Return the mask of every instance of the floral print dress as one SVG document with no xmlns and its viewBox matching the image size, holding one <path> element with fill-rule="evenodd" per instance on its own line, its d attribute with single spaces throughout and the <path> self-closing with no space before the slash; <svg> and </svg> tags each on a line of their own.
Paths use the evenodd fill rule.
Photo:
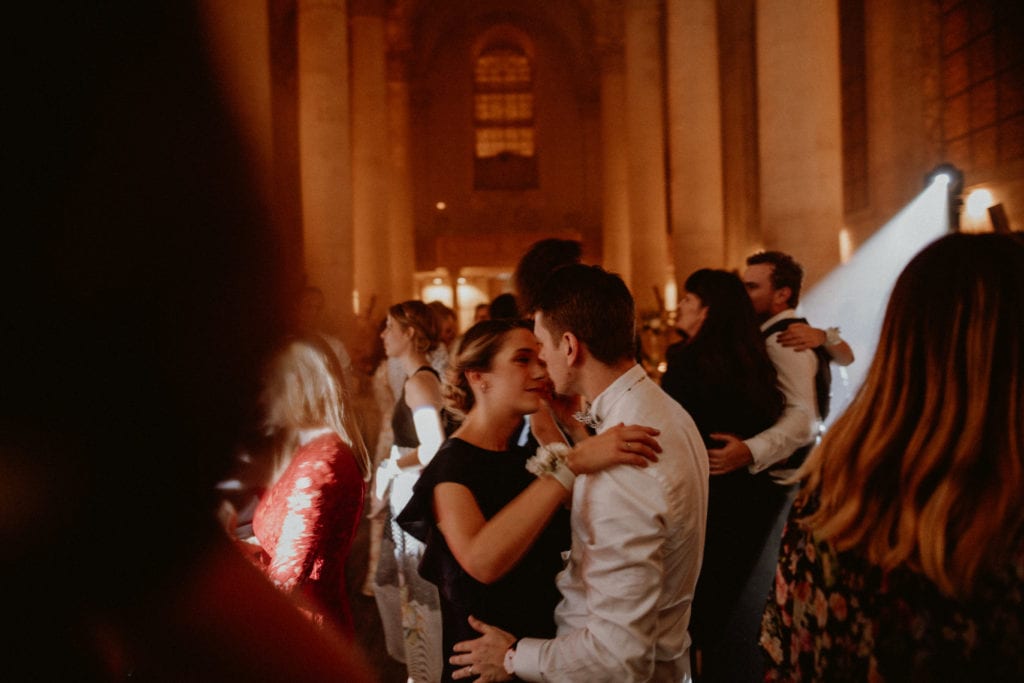
<svg viewBox="0 0 1024 683">
<path fill-rule="evenodd" d="M 800 510 L 794 510 L 784 535 L 775 581 L 762 622 L 761 646 L 767 656 L 765 681 L 1024 681 L 1024 542 L 1017 542 L 1014 557 L 998 574 L 981 580 L 974 598 L 965 603 L 946 597 L 926 577 L 904 568 L 885 573 L 851 552 L 838 553 L 830 544 L 817 539 L 799 524 Z"/>
</svg>

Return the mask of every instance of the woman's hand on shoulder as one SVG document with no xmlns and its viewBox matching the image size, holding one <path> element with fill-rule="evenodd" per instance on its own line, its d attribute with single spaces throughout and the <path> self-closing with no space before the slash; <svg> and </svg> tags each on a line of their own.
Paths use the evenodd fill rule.
<svg viewBox="0 0 1024 683">
<path fill-rule="evenodd" d="M 660 431 L 651 427 L 619 424 L 597 435 L 586 439 L 575 446 L 567 456 L 567 464 L 576 475 L 596 472 L 613 466 L 622 464 L 645 467 L 651 462 L 657 462 L 657 455 L 662 450 L 656 438 Z"/>
</svg>

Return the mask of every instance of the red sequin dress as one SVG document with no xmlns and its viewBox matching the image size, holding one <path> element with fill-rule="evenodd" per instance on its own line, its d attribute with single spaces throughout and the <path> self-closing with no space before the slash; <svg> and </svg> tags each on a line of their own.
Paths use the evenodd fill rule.
<svg viewBox="0 0 1024 683">
<path fill-rule="evenodd" d="M 315 438 L 297 449 L 291 462 L 280 478 L 261 500 L 254 514 L 253 526 L 255 535 L 269 558 L 264 570 L 272 581 L 286 593 L 297 594 L 307 602 L 316 623 L 332 622 L 348 634 L 352 634 L 353 626 L 345 582 L 345 566 L 362 512 L 365 484 L 352 450 L 337 434 L 331 432 Z"/>
</svg>

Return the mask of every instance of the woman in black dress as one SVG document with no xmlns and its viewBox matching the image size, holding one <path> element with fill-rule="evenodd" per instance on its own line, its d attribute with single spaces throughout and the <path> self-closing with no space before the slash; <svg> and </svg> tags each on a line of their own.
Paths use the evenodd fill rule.
<svg viewBox="0 0 1024 683">
<path fill-rule="evenodd" d="M 703 268 L 689 276 L 679 308 L 678 326 L 687 336 L 687 340 L 668 348 L 668 368 L 662 379 L 662 387 L 691 414 L 708 448 L 720 446 L 710 435 L 726 432 L 747 439 L 771 426 L 782 412 L 784 398 L 776 383 L 776 371 L 769 358 L 752 305 L 741 280 L 733 273 Z M 701 666 L 694 670 L 705 680 L 718 680 L 717 676 L 725 675 L 720 665 L 731 656 L 725 640 L 726 628 L 746 580 L 759 555 L 774 518 L 759 512 L 770 507 L 783 490 L 771 480 L 768 471 L 753 475 L 744 467 L 726 474 L 710 476 L 708 520 L 704 556 L 693 605 L 690 628 L 696 650 L 701 652 Z M 754 630 L 747 637 L 756 638 Z"/>
<path fill-rule="evenodd" d="M 520 636 L 549 638 L 555 635 L 553 612 L 560 597 L 554 578 L 563 565 L 561 553 L 570 547 L 569 513 L 565 506 L 571 491 L 571 477 L 535 476 L 526 469 L 527 460 L 534 455 L 530 438 L 521 438 L 525 416 L 538 413 L 548 392 L 547 374 L 538 357 L 538 343 L 527 322 L 516 320 L 488 320 L 477 323 L 464 335 L 451 362 L 446 397 L 449 409 L 466 416 L 421 475 L 410 501 L 397 520 L 404 529 L 427 543 L 420 574 L 438 586 L 441 598 L 445 660 L 444 680 L 451 680 L 455 667 L 448 663 L 454 643 L 479 636 L 467 623 L 470 615 Z M 563 444 L 566 466 L 578 474 L 621 463 L 639 464 L 637 445 L 650 455 L 658 448 L 648 428 L 621 426 L 571 448 Z M 490 520 L 502 516 L 501 530 Z M 634 452 L 628 452 L 626 443 L 631 441 Z"/>
</svg>

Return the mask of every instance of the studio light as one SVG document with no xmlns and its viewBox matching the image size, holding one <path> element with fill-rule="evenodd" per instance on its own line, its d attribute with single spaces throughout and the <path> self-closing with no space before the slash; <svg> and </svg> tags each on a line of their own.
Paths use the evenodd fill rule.
<svg viewBox="0 0 1024 683">
<path fill-rule="evenodd" d="M 925 176 L 925 188 L 937 185 L 946 187 L 948 199 L 948 224 L 950 232 L 957 232 L 960 228 L 960 211 L 963 201 L 961 197 L 964 187 L 964 179 L 962 171 L 952 164 L 947 162 L 937 166 Z"/>
<path fill-rule="evenodd" d="M 944 163 L 937 166 L 928 173 L 925 179 L 925 185 L 929 186 L 935 183 L 944 184 L 952 189 L 959 186 L 961 193 L 963 184 L 963 174 L 957 167 L 949 163 Z"/>
</svg>

